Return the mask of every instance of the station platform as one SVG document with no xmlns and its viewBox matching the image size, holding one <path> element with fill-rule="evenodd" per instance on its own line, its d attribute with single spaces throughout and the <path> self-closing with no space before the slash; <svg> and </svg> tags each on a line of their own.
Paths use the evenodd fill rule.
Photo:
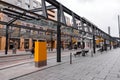
<svg viewBox="0 0 120 80">
<path fill-rule="evenodd" d="M 88 53 L 85 57 L 81 56 L 77 56 L 77 57 L 72 56 L 72 64 L 70 64 L 70 57 L 69 53 L 76 53 L 76 50 L 72 51 L 61 52 L 65 55 L 62 55 L 62 61 L 58 63 L 57 61 L 56 63 L 56 55 L 48 57 L 47 62 L 47 66 L 46 66 L 39 68 L 36 67 L 35 68 L 33 59 L 30 60 L 23 63 L 22 61 L 20 65 L 20 63 L 15 66 L 7 68 L 1 69 L 0 72 L 0 79 L 3 80 L 120 80 L 120 56 L 119 51 L 120 53 L 120 48 L 116 48 L 118 49 L 114 49 L 107 51 L 103 52 L 102 54 L 98 52 L 92 57 L 91 58 L 91 53 Z"/>
</svg>

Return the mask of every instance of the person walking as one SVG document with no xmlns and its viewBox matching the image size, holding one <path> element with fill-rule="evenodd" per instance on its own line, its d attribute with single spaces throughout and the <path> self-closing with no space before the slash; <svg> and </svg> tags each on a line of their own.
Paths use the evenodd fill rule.
<svg viewBox="0 0 120 80">
<path fill-rule="evenodd" d="M 16 48 L 16 42 L 15 44 L 14 42 L 13 47 L 12 53 L 15 54 L 16 54 L 17 49 Z"/>
<path fill-rule="evenodd" d="M 33 55 L 34 58 L 34 46 L 31 50 L 31 54 L 30 59 Z"/>
</svg>

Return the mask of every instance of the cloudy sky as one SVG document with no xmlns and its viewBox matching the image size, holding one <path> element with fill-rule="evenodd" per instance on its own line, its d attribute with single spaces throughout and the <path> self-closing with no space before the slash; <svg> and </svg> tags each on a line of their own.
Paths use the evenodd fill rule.
<svg viewBox="0 0 120 80">
<path fill-rule="evenodd" d="M 120 16 L 120 0 L 56 0 L 58 1 L 71 10 L 78 14 L 79 16 L 87 18 L 89 20 L 96 25 L 101 29 L 107 33 L 108 33 L 108 26 L 112 27 L 111 28 L 111 35 L 114 36 L 118 37 L 118 20 L 117 22 L 118 17 L 117 17 L 119 13 Z"/>
</svg>

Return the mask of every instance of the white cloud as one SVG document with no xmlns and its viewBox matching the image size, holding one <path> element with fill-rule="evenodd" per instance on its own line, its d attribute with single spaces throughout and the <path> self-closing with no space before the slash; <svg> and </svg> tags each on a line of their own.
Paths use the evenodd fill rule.
<svg viewBox="0 0 120 80">
<path fill-rule="evenodd" d="M 101 29 L 106 32 L 108 31 L 107 29 L 109 25 L 111 28 L 111 35 L 114 36 L 118 36 L 118 30 L 117 19 L 117 15 L 120 14 L 120 0 L 59 0 L 59 2 L 60 2 L 71 10 L 78 14 L 78 15 L 83 16 L 95 24 Z"/>
</svg>

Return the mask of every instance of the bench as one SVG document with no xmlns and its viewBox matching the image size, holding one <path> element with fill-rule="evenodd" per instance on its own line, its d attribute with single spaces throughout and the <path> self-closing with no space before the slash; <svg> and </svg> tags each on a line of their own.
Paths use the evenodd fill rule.
<svg viewBox="0 0 120 80">
<path fill-rule="evenodd" d="M 82 50 L 82 56 L 86 56 L 86 54 L 90 51 L 88 50 Z"/>
<path fill-rule="evenodd" d="M 75 58 L 77 54 L 78 55 L 81 56 L 79 55 L 83 52 L 81 51 L 79 51 L 74 54 Z"/>
<path fill-rule="evenodd" d="M 99 52 L 103 52 L 103 50 L 101 48 L 97 50 Z"/>
<path fill-rule="evenodd" d="M 75 58 L 77 54 L 78 55 L 80 56 L 81 53 L 83 55 L 81 56 L 86 56 L 86 54 L 90 51 L 88 50 L 84 49 L 82 50 L 77 52 L 74 54 Z"/>
<path fill-rule="evenodd" d="M 101 52 L 105 51 L 105 49 L 103 48 L 101 48 L 96 51 Z"/>
</svg>

